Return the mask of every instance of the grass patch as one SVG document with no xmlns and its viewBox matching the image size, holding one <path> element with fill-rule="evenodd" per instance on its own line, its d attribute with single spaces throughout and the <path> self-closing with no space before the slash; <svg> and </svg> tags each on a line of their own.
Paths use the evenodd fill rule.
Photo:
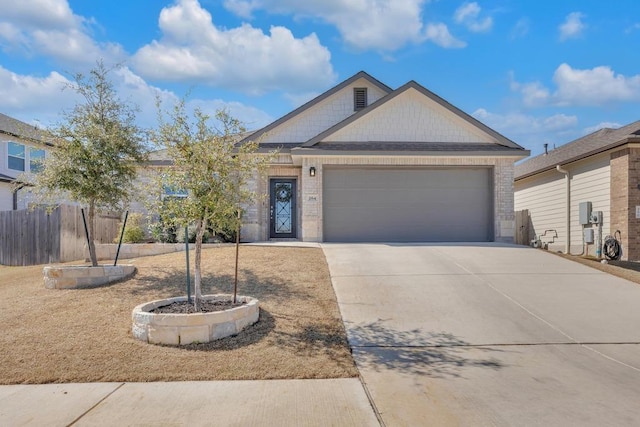
<svg viewBox="0 0 640 427">
<path fill-rule="evenodd" d="M 238 335 L 210 343 L 176 347 L 151 345 L 134 339 L 131 334 L 131 311 L 143 301 L 186 295 L 184 252 L 122 261 L 135 263 L 139 271 L 133 279 L 104 287 L 81 290 L 47 290 L 43 286 L 42 266 L 22 267 L 0 267 L 0 298 L 3 302 L 0 319 L 4 332 L 0 338 L 0 384 L 86 382 L 137 382 L 160 381 L 332 378 L 358 376 L 350 353 L 322 249 L 243 246 L 240 250 L 239 294 L 259 298 L 261 308 L 260 321 Z M 234 247 L 203 249 L 203 293 L 231 293 L 233 288 Z"/>
</svg>

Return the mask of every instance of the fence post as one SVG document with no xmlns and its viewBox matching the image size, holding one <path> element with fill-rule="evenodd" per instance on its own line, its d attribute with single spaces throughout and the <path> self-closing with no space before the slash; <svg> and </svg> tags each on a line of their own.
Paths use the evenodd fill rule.
<svg viewBox="0 0 640 427">
<path fill-rule="evenodd" d="M 81 212 L 83 221 L 86 238 L 87 244 L 87 249 L 90 250 L 90 239 L 87 224 L 85 215 L 84 208 L 81 208 Z"/>
<path fill-rule="evenodd" d="M 128 215 L 128 209 L 125 214 L 124 222 L 123 223 L 116 254 L 113 266 L 116 266 L 119 255 L 120 250 L 127 221 Z"/>
</svg>

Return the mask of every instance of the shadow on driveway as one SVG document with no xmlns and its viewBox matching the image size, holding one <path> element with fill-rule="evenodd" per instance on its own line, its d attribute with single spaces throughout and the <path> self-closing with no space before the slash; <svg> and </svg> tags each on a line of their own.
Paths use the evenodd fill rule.
<svg viewBox="0 0 640 427">
<path fill-rule="evenodd" d="M 489 347 L 474 346 L 450 333 L 442 332 L 427 332 L 417 329 L 406 331 L 399 331 L 385 327 L 380 320 L 366 325 L 347 325 L 349 341 L 355 359 L 359 368 L 371 369 L 377 372 L 384 370 L 391 370 L 395 372 L 413 375 L 427 376 L 435 378 L 452 377 L 462 377 L 461 370 L 472 367 L 498 370 L 507 366 L 491 355 L 505 351 Z"/>
</svg>

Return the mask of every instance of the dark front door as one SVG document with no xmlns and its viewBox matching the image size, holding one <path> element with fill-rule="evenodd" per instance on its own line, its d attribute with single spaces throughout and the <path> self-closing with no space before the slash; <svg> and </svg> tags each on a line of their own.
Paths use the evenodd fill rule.
<svg viewBox="0 0 640 427">
<path fill-rule="evenodd" d="M 296 227 L 296 179 L 271 179 L 270 184 L 270 238 L 297 238 Z"/>
</svg>

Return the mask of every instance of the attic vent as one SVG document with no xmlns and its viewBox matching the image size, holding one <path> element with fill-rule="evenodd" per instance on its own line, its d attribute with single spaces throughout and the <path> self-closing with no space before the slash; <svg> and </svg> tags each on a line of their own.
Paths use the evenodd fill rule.
<svg viewBox="0 0 640 427">
<path fill-rule="evenodd" d="M 354 111 L 358 111 L 363 109 L 367 107 L 367 89 L 366 87 L 364 88 L 354 88 Z"/>
</svg>

